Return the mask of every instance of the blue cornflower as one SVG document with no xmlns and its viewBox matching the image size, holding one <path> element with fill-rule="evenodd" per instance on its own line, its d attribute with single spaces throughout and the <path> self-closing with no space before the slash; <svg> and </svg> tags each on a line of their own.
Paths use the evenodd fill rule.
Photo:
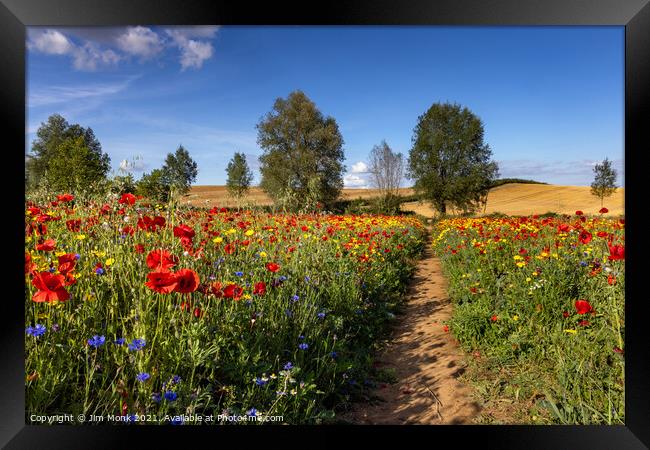
<svg viewBox="0 0 650 450">
<path fill-rule="evenodd" d="M 129 350 L 136 351 L 141 350 L 146 344 L 145 340 L 143 339 L 137 338 L 132 341 L 128 346 Z"/>
<path fill-rule="evenodd" d="M 363 310 L 359 309 L 357 309 L 356 308 L 355 313 L 360 315 L 363 314 Z"/>
<path fill-rule="evenodd" d="M 305 338 L 305 336 L 303 335 L 301 335 L 297 338 L 300 340 L 304 340 Z"/>
<path fill-rule="evenodd" d="M 152 400 L 157 403 L 159 403 L 161 400 L 161 394 L 159 393 L 153 393 L 152 396 Z"/>
<path fill-rule="evenodd" d="M 97 348 L 105 344 L 105 336 L 101 335 L 103 336 L 94 335 L 93 337 L 87 340 L 88 345 Z"/>
<path fill-rule="evenodd" d="M 42 335 L 46 332 L 46 328 L 44 325 L 40 324 L 36 324 L 35 327 L 30 327 L 32 326 L 27 327 L 26 332 L 29 335 L 36 337 L 38 337 Z"/>
<path fill-rule="evenodd" d="M 290 362 L 287 362 L 284 366 L 284 370 L 290 370 L 294 367 L 292 363 L 292 362 L 288 361 Z"/>
<path fill-rule="evenodd" d="M 181 382 L 181 377 L 177 375 L 174 375 L 172 379 L 172 383 L 177 384 Z"/>
<path fill-rule="evenodd" d="M 118 339 L 114 340 L 114 344 L 119 345 L 123 345 L 125 341 L 125 338 L 121 337 L 122 338 L 116 338 Z"/>
<path fill-rule="evenodd" d="M 580 263 L 579 263 L 581 267 L 585 267 L 589 264 L 588 263 L 584 261 L 580 261 Z"/>
<path fill-rule="evenodd" d="M 304 278 L 305 282 L 309 282 L 310 281 L 310 277 L 309 276 L 305 276 Z"/>
<path fill-rule="evenodd" d="M 242 273 L 244 272 L 239 271 L 235 272 L 235 275 L 239 277 L 241 277 L 245 274 Z"/>
<path fill-rule="evenodd" d="M 81 255 L 77 253 L 76 255 L 75 253 L 75 259 L 78 260 L 80 259 Z"/>
<path fill-rule="evenodd" d="M 258 386 L 263 386 L 269 382 L 258 377 L 255 380 L 255 384 Z"/>
<path fill-rule="evenodd" d="M 283 275 L 279 277 L 279 280 L 283 282 L 287 280 L 287 277 L 284 275 Z"/>
<path fill-rule="evenodd" d="M 145 382 L 146 381 L 150 378 L 150 374 L 145 372 L 140 372 L 136 377 L 137 380 L 141 382 Z"/>
<path fill-rule="evenodd" d="M 105 272 L 103 268 L 97 268 L 95 271 L 95 273 L 99 275 L 103 275 Z"/>
<path fill-rule="evenodd" d="M 304 350 L 308 349 L 309 345 L 306 343 L 302 343 L 298 345 L 299 349 Z"/>
<path fill-rule="evenodd" d="M 135 422 L 137 418 L 135 414 L 131 414 L 129 415 L 128 416 L 128 421 L 131 422 Z"/>
<path fill-rule="evenodd" d="M 285 312 L 285 313 L 288 317 L 292 317 L 293 313 L 290 309 L 286 309 Z"/>
<path fill-rule="evenodd" d="M 295 295 L 293 295 L 291 299 L 294 302 L 298 301 L 300 298 L 297 294 Z"/>
<path fill-rule="evenodd" d="M 56 270 L 56 268 L 52 267 L 49 269 L 47 270 L 51 273 L 54 273 Z"/>
<path fill-rule="evenodd" d="M 166 393 L 165 391 L 164 398 L 167 400 L 171 402 L 171 401 L 175 401 L 177 398 L 177 393 L 173 391 L 167 391 Z"/>
<path fill-rule="evenodd" d="M 337 352 L 333 351 L 330 354 L 330 355 L 334 360 L 337 356 Z"/>
<path fill-rule="evenodd" d="M 247 415 L 251 417 L 253 417 L 257 416 L 257 412 L 256 408 L 252 408 L 246 412 Z"/>
<path fill-rule="evenodd" d="M 319 312 L 317 315 L 318 318 L 320 319 L 324 319 L 326 315 L 324 312 Z"/>
</svg>

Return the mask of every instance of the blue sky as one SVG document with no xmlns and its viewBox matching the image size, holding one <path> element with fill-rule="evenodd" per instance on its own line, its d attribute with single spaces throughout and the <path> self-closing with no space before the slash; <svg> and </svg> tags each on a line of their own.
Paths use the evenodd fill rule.
<svg viewBox="0 0 650 450">
<path fill-rule="evenodd" d="M 592 165 L 608 156 L 619 172 L 618 183 L 622 186 L 624 147 L 624 27 L 308 27 L 298 26 L 276 27 L 142 27 L 49 28 L 33 27 L 28 28 L 26 148 L 30 147 L 38 127 L 52 113 L 61 113 L 69 122 L 92 128 L 111 160 L 115 174 L 125 168 L 137 177 L 162 165 L 165 155 L 182 144 L 198 163 L 199 173 L 196 184 L 225 184 L 225 167 L 235 151 L 245 152 L 259 182 L 256 159 L 262 152 L 256 142 L 256 122 L 272 108 L 274 100 L 300 88 L 304 91 L 324 114 L 335 117 L 343 137 L 346 160 L 345 184 L 349 187 L 367 187 L 366 160 L 371 148 L 384 138 L 393 149 L 408 155 L 416 119 L 435 102 L 455 102 L 468 107 L 484 121 L 485 136 L 503 177 L 529 178 L 554 184 L 589 185 L 593 178 Z"/>
</svg>

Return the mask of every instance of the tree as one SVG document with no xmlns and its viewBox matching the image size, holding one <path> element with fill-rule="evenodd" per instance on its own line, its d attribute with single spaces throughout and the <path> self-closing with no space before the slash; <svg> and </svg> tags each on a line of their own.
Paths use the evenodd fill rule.
<svg viewBox="0 0 650 450">
<path fill-rule="evenodd" d="M 187 193 L 190 189 L 191 185 L 196 179 L 198 173 L 197 164 L 190 156 L 188 151 L 180 144 L 175 153 L 169 153 L 162 168 L 162 184 L 167 185 L 176 192 L 180 194 Z"/>
<path fill-rule="evenodd" d="M 498 165 L 490 159 L 492 154 L 488 145 L 484 143 L 484 131 L 482 121 L 467 108 L 456 104 L 435 103 L 419 119 L 414 130 L 408 164 L 408 177 L 415 180 L 414 188 L 423 198 L 429 200 L 441 214 L 445 214 L 448 205 L 452 205 L 466 212 L 475 210 L 484 199 L 493 181 L 498 175 Z"/>
<path fill-rule="evenodd" d="M 260 157 L 261 187 L 279 205 L 287 198 L 286 206 L 290 208 L 308 207 L 306 201 L 319 202 L 327 205 L 336 200 L 343 186 L 343 140 L 334 117 L 324 117 L 313 102 L 301 91 L 294 91 L 285 99 L 277 98 L 271 111 L 257 123 L 258 137 L 257 142 L 265 152 Z"/>
<path fill-rule="evenodd" d="M 593 169 L 595 176 L 595 178 L 591 185 L 591 194 L 601 199 L 601 206 L 602 208 L 604 198 L 611 196 L 616 191 L 617 187 L 615 183 L 616 182 L 617 174 L 616 170 L 612 168 L 611 163 L 606 157 L 605 160 L 600 164 L 596 164 Z"/>
<path fill-rule="evenodd" d="M 76 189 L 88 189 L 93 182 L 105 180 L 110 168 L 110 159 L 108 155 L 103 153 L 101 145 L 91 128 L 84 128 L 77 124 L 69 124 L 60 114 L 53 114 L 37 130 L 37 138 L 33 141 L 31 151 L 27 156 L 26 167 L 26 178 L 29 187 L 34 187 L 44 182 L 56 189 L 61 186 L 72 186 Z M 64 158 L 71 158 L 75 160 L 74 165 Z M 75 178 L 79 181 L 75 183 L 69 182 L 71 178 Z"/>
<path fill-rule="evenodd" d="M 253 179 L 253 175 L 248 165 L 244 153 L 235 152 L 227 167 L 227 187 L 231 196 L 241 199 L 247 192 Z"/>
<path fill-rule="evenodd" d="M 169 200 L 170 190 L 170 186 L 165 182 L 163 169 L 154 169 L 151 173 L 143 175 L 141 179 L 137 182 L 135 192 L 138 195 L 162 202 L 166 202 Z"/>
<path fill-rule="evenodd" d="M 396 195 L 400 186 L 403 177 L 404 167 L 403 155 L 400 153 L 394 153 L 384 139 L 380 144 L 373 147 L 370 154 L 368 171 L 370 174 L 370 181 L 373 186 L 380 190 L 381 196 L 386 197 Z"/>
</svg>

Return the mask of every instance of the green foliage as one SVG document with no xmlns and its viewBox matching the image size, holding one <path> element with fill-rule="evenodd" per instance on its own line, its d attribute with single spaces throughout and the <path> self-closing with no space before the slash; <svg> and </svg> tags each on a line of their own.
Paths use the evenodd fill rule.
<svg viewBox="0 0 650 450">
<path fill-rule="evenodd" d="M 164 203 L 168 202 L 170 195 L 170 187 L 167 183 L 162 169 L 154 169 L 151 173 L 143 175 L 141 179 L 137 182 L 135 192 L 136 194 Z"/>
<path fill-rule="evenodd" d="M 468 109 L 455 104 L 446 104 L 435 103 L 419 118 L 413 134 L 413 145 L 410 151 L 408 165 L 408 176 L 415 181 L 414 188 L 441 213 L 445 215 L 447 206 L 451 204 L 465 211 L 475 210 L 484 200 L 498 172 L 497 164 L 490 160 L 492 153 L 488 145 L 483 142 L 484 132 L 482 121 Z"/>
<path fill-rule="evenodd" d="M 548 183 L 531 180 L 515 178 L 504 178 L 495 180 L 491 183 L 490 188 L 492 188 L 507 184 L 540 184 L 547 185 Z"/>
<path fill-rule="evenodd" d="M 606 158 L 602 163 L 596 164 L 593 170 L 595 175 L 595 178 L 591 185 L 591 194 L 601 199 L 601 206 L 602 206 L 604 198 L 612 195 L 616 190 L 616 181 L 617 175 L 616 170 L 612 168 L 610 161 Z"/>
<path fill-rule="evenodd" d="M 236 152 L 230 161 L 227 167 L 227 180 L 226 185 L 231 196 L 238 198 L 243 197 L 248 191 L 253 179 L 253 175 L 248 165 L 244 154 L 242 153 Z"/>
<path fill-rule="evenodd" d="M 197 164 L 190 156 L 188 151 L 182 145 L 178 147 L 175 153 L 169 153 L 162 168 L 163 184 L 170 187 L 175 192 L 181 194 L 187 193 L 190 189 L 192 184 L 196 179 L 198 173 Z"/>
<path fill-rule="evenodd" d="M 258 135 L 258 143 L 264 151 L 260 159 L 261 187 L 277 203 L 290 208 L 301 206 L 300 198 L 315 197 L 315 201 L 328 206 L 336 200 L 343 186 L 342 176 L 344 155 L 342 147 L 343 140 L 334 117 L 324 117 L 313 102 L 301 91 L 294 91 L 285 99 L 277 98 L 272 109 L 257 125 Z"/>
<path fill-rule="evenodd" d="M 59 190 L 66 190 L 77 193 L 88 190 L 98 182 L 105 180 L 110 168 L 110 159 L 108 155 L 103 153 L 100 144 L 91 128 L 84 128 L 77 124 L 69 124 L 60 114 L 53 114 L 48 119 L 46 123 L 42 123 L 37 132 L 37 137 L 32 144 L 31 152 L 27 155 L 26 168 L 26 180 L 28 189 L 32 189 L 39 185 L 45 185 L 52 189 Z"/>
<path fill-rule="evenodd" d="M 136 193 L 136 183 L 131 173 L 126 175 L 117 175 L 113 177 L 110 181 L 109 190 L 112 193 L 120 195 L 127 193 Z"/>
</svg>

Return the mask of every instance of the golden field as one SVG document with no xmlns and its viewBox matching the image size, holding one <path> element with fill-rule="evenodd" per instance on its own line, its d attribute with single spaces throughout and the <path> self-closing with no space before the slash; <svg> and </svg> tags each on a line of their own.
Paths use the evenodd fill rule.
<svg viewBox="0 0 650 450">
<path fill-rule="evenodd" d="M 581 210 L 586 214 L 597 214 L 601 207 L 600 200 L 592 195 L 588 186 L 570 186 L 514 183 L 500 186 L 491 190 L 489 194 L 485 214 L 497 212 L 509 215 L 519 215 L 540 214 L 551 212 L 573 214 L 577 210 Z M 229 196 L 225 186 L 193 186 L 191 191 L 183 198 L 183 203 L 209 207 L 218 206 L 234 207 L 238 204 Z M 605 199 L 604 204 L 609 210 L 609 215 L 624 215 L 624 189 L 620 188 L 610 197 Z M 270 198 L 259 188 L 253 187 L 240 206 L 263 205 L 271 204 Z M 412 211 L 427 217 L 433 217 L 435 213 L 431 206 L 425 203 L 417 202 L 409 202 L 402 205 L 402 209 Z M 345 199 L 370 198 L 377 195 L 377 190 L 371 189 L 344 189 L 341 197 Z M 413 188 L 404 188 L 399 190 L 401 195 L 413 195 Z"/>
</svg>

